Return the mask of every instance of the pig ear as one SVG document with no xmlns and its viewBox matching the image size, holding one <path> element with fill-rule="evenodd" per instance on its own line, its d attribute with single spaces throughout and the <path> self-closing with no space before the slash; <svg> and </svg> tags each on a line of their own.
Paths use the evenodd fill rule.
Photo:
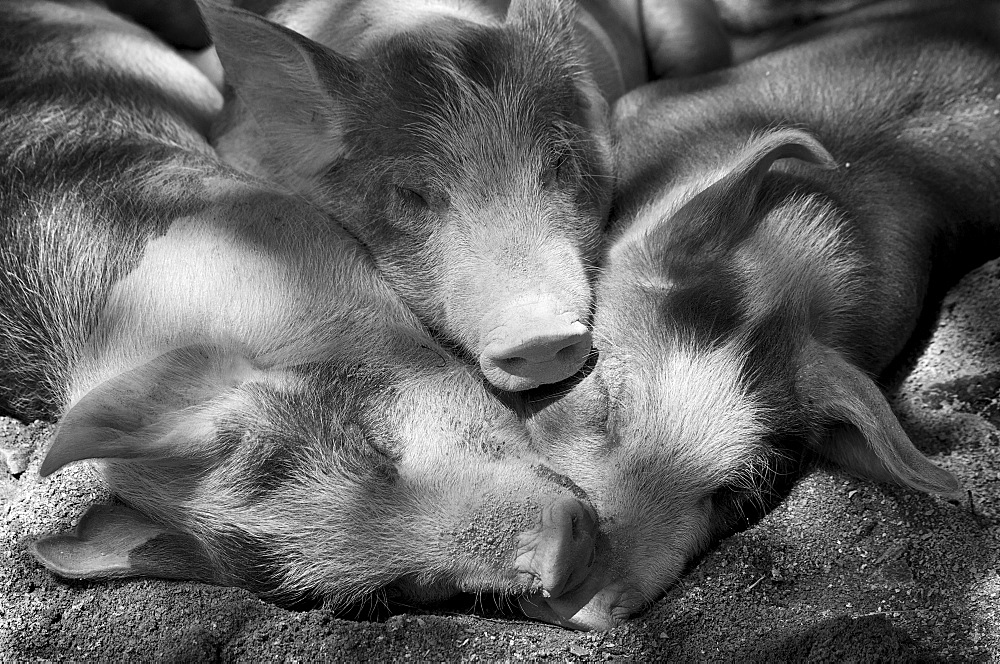
<svg viewBox="0 0 1000 664">
<path fill-rule="evenodd" d="M 142 576 L 175 579 L 186 579 L 217 583 L 225 583 L 213 569 L 209 558 L 195 538 L 156 524 L 138 512 L 124 506 L 96 505 L 89 508 L 78 524 L 75 533 L 45 537 L 30 545 L 33 555 L 47 568 L 61 577 L 77 579 L 116 578 Z"/>
<path fill-rule="evenodd" d="M 682 240 L 686 237 L 699 246 L 692 246 L 690 250 L 702 252 L 711 247 L 703 246 L 707 240 L 723 242 L 741 238 L 755 217 L 750 213 L 757 201 L 764 177 L 777 160 L 790 158 L 832 169 L 837 165 L 830 153 L 814 138 L 802 130 L 782 129 L 769 132 L 751 142 L 724 171 L 721 177 L 699 191 L 676 212 L 671 227 L 677 229 L 673 237 Z M 715 228 L 717 233 L 706 232 L 706 227 Z"/>
<path fill-rule="evenodd" d="M 108 458 L 152 460 L 206 454 L 205 442 L 212 437 L 214 426 L 210 418 L 200 417 L 192 409 L 217 397 L 257 373 L 248 360 L 233 352 L 213 347 L 191 346 L 168 352 L 138 367 L 103 382 L 84 395 L 60 420 L 52 443 L 39 472 L 44 477 L 73 461 L 95 458 Z"/>
<path fill-rule="evenodd" d="M 511 0 L 506 18 L 508 24 L 524 27 L 539 34 L 546 35 L 553 39 L 552 44 L 556 45 L 575 42 L 576 6 L 574 2 L 566 2 L 559 0 Z"/>
<path fill-rule="evenodd" d="M 506 22 L 514 24 L 523 25 L 533 23 L 539 23 L 554 27 L 558 26 L 561 28 L 565 26 L 572 32 L 576 14 L 575 3 L 558 0 L 511 0 L 507 13 Z"/>
<path fill-rule="evenodd" d="M 353 93 L 356 85 L 356 65 L 350 60 L 297 33 L 244 10 L 225 6 L 211 0 L 198 0 L 224 70 L 225 78 L 261 129 L 268 153 L 265 162 L 298 177 L 307 178 L 325 170 L 343 150 L 342 97 Z"/>
<path fill-rule="evenodd" d="M 601 88 L 593 70 L 604 66 L 605 62 L 593 63 L 591 67 L 584 64 L 588 59 L 587 49 L 581 44 L 577 29 L 576 3 L 557 0 L 512 0 L 509 7 L 506 22 L 524 29 L 537 36 L 552 49 L 563 54 L 576 67 L 571 67 L 572 75 L 584 97 L 588 126 L 602 156 L 610 154 L 609 102 Z"/>
<path fill-rule="evenodd" d="M 902 428 L 884 396 L 872 379 L 834 350 L 811 339 L 803 351 L 797 379 L 798 390 L 811 415 L 820 421 L 830 423 L 821 439 L 809 442 L 817 453 L 854 474 L 877 481 L 898 483 L 929 493 L 953 495 L 960 491 L 960 484 L 952 474 L 934 464 L 916 449 Z"/>
</svg>

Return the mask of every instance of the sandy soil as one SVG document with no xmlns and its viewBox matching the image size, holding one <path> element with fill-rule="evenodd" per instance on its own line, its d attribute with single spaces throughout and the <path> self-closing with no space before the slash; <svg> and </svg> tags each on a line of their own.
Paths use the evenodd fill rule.
<svg viewBox="0 0 1000 664">
<path fill-rule="evenodd" d="M 293 612 L 260 601 L 246 591 L 190 583 L 138 580 L 99 583 L 67 583 L 53 577 L 33 561 L 25 546 L 35 536 L 71 528 L 89 503 L 107 498 L 87 466 L 73 467 L 44 482 L 36 474 L 49 428 L 0 419 L 0 443 L 8 469 L 0 477 L 0 661 L 394 661 L 563 660 L 804 661 L 1000 661 L 1000 261 L 971 273 L 945 300 L 935 333 L 897 380 L 895 408 L 918 446 L 965 481 L 972 500 L 958 504 L 819 470 L 804 479 L 786 502 L 757 526 L 722 542 L 662 602 L 624 627 L 603 634 L 584 634 L 517 620 L 452 613 L 414 612 L 375 622 L 342 620 L 321 609 Z"/>
</svg>

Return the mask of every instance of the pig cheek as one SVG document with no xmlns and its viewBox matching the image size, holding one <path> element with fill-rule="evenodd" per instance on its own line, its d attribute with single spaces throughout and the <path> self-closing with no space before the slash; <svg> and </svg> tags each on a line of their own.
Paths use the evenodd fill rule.
<svg viewBox="0 0 1000 664">
<path fill-rule="evenodd" d="M 582 172 L 586 172 L 587 178 L 577 173 L 573 183 L 575 192 L 575 205 L 580 212 L 580 218 L 584 221 L 577 226 L 577 238 L 585 256 L 592 260 L 596 260 L 602 248 L 603 235 L 608 225 L 613 196 L 614 179 L 610 165 L 610 158 L 596 147 L 583 156 Z"/>
<path fill-rule="evenodd" d="M 476 357 L 480 354 L 479 329 L 478 325 L 481 315 L 481 300 L 484 291 L 492 291 L 497 296 L 496 275 L 480 262 L 473 259 L 473 249 L 465 235 L 456 231 L 455 227 L 449 227 L 433 237 L 430 249 L 438 256 L 439 274 L 439 303 L 442 314 L 439 328 L 450 338 L 458 342 L 470 356 Z"/>
<path fill-rule="evenodd" d="M 703 551 L 711 541 L 713 531 L 711 495 L 693 499 L 687 491 L 676 489 L 667 477 L 659 478 L 662 482 L 639 484 L 631 480 L 638 474 L 622 473 L 602 498 L 596 500 L 597 508 L 608 515 L 606 530 L 613 549 L 607 565 L 619 571 L 624 586 L 630 589 L 632 605 L 639 594 L 647 604 L 659 599 L 680 577 L 691 560 Z M 617 492 L 614 487 L 623 487 Z"/>
<path fill-rule="evenodd" d="M 453 338 L 453 331 L 447 327 L 445 313 L 447 302 L 442 281 L 453 252 L 446 251 L 447 243 L 440 238 L 442 230 L 432 215 L 419 213 L 399 205 L 392 205 L 381 209 L 381 223 L 374 223 L 366 228 L 366 234 L 362 239 L 375 261 L 381 273 L 394 290 L 422 320 Z"/>
</svg>

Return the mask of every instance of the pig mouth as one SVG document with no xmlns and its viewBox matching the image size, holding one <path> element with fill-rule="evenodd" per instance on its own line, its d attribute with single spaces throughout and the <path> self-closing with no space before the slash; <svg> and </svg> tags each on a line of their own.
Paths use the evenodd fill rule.
<svg viewBox="0 0 1000 664">
<path fill-rule="evenodd" d="M 538 592 L 522 596 L 519 600 L 519 606 L 523 613 L 533 619 L 571 629 L 586 631 L 606 631 L 621 625 L 630 617 L 644 608 L 647 604 L 640 594 L 632 590 L 621 580 L 609 581 L 609 573 L 596 570 L 580 586 L 557 597 L 547 597 Z"/>
</svg>

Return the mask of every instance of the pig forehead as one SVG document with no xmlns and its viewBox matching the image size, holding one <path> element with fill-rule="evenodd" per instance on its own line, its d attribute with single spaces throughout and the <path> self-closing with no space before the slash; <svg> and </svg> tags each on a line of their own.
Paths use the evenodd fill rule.
<svg viewBox="0 0 1000 664">
<path fill-rule="evenodd" d="M 289 472 L 309 466 L 335 466 L 338 471 L 347 476 L 376 474 L 392 477 L 395 456 L 385 432 L 373 429 L 366 420 L 359 390 L 351 389 L 349 381 L 342 373 L 327 367 L 309 366 L 300 373 L 291 371 L 263 382 L 246 383 L 226 402 L 227 409 L 216 416 L 218 443 L 230 447 L 233 463 L 241 463 L 239 456 L 255 466 L 264 463 L 273 467 L 271 475 L 279 474 L 273 469 L 284 468 Z M 367 385 L 370 395 L 383 388 L 369 380 Z"/>
<path fill-rule="evenodd" d="M 377 101 L 369 110 L 399 126 L 429 122 L 447 122 L 456 126 L 484 124 L 503 131 L 506 125 L 532 123 L 542 120 L 572 122 L 582 120 L 582 95 L 578 89 L 570 66 L 540 51 L 536 43 L 499 28 L 460 30 L 453 38 L 432 40 L 409 36 L 391 39 L 370 64 L 369 71 L 376 73 L 367 77 L 366 96 Z"/>
<path fill-rule="evenodd" d="M 653 349 L 625 350 L 607 354 L 597 368 L 608 387 L 608 431 L 619 445 L 636 447 L 639 456 L 652 455 L 681 473 L 688 471 L 699 473 L 695 479 L 714 485 L 725 482 L 731 473 L 743 467 L 759 448 L 768 432 L 767 412 L 759 397 L 744 378 L 748 355 L 738 342 L 707 348 L 678 337 L 672 344 Z"/>
</svg>

